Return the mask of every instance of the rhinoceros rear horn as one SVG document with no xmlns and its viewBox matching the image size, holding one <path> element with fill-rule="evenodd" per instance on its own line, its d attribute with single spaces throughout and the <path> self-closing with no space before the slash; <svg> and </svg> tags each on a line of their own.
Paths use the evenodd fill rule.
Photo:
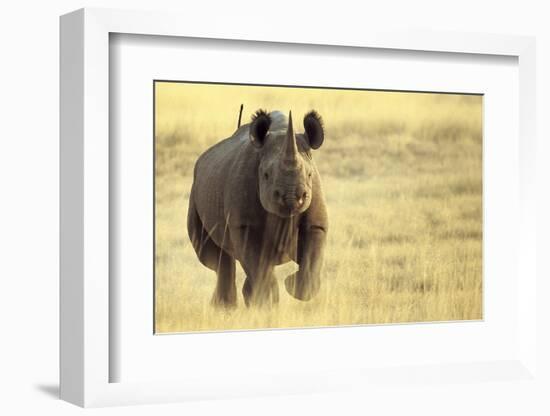
<svg viewBox="0 0 550 416">
<path fill-rule="evenodd" d="M 303 123 L 304 122 L 305 136 L 309 144 L 312 149 L 318 149 L 322 144 L 324 140 L 324 131 L 323 122 L 321 117 L 314 109 L 305 115 Z"/>
<path fill-rule="evenodd" d="M 250 127 L 250 139 L 253 145 L 257 147 L 262 147 L 264 143 L 271 124 L 271 119 L 268 113 L 264 110 L 259 109 L 253 116 L 252 121 Z"/>
</svg>

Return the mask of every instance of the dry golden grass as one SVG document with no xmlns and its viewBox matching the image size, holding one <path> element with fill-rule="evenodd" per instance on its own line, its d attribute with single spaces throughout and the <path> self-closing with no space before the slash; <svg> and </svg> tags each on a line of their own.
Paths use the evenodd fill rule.
<svg viewBox="0 0 550 416">
<path fill-rule="evenodd" d="M 477 96 L 208 85 L 167 83 L 156 83 L 156 195 L 155 324 L 157 333 L 235 329 L 269 328 L 482 319 L 482 98 Z M 200 264 L 188 238 L 186 228 L 187 205 L 194 161 L 206 148 L 234 132 L 241 102 L 245 105 L 243 125 L 256 108 L 292 110 L 297 116 L 314 107 L 324 117 L 326 128 L 325 145 L 313 154 L 321 174 L 329 211 L 330 227 L 321 291 L 311 302 L 300 302 L 290 297 L 281 284 L 281 302 L 275 309 L 246 309 L 240 295 L 244 274 L 238 265 L 237 282 L 240 303 L 235 311 L 225 312 L 211 307 L 209 302 L 215 286 L 215 273 Z M 280 282 L 298 266 L 287 264 L 275 269 Z"/>
</svg>

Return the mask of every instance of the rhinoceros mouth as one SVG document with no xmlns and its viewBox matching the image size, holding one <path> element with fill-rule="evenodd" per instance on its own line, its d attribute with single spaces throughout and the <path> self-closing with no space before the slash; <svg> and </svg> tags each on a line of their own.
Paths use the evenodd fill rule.
<svg viewBox="0 0 550 416">
<path fill-rule="evenodd" d="M 288 219 L 286 218 L 291 218 L 302 213 L 304 211 L 300 208 L 294 208 L 294 209 L 286 207 L 280 206 L 275 212 L 271 211 L 271 213 L 278 216 L 278 217 Z"/>
</svg>

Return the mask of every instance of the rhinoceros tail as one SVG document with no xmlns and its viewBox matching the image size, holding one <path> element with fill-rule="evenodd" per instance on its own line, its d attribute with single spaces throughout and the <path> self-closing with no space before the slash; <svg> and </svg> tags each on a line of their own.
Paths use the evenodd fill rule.
<svg viewBox="0 0 550 416">
<path fill-rule="evenodd" d="M 239 129 L 241 125 L 241 122 L 243 110 L 244 105 L 242 104 L 241 103 L 240 109 L 238 121 L 237 129 Z"/>
</svg>

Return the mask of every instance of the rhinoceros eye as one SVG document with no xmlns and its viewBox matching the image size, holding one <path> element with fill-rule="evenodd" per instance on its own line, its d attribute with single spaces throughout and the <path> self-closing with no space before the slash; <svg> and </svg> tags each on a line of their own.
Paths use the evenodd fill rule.
<svg viewBox="0 0 550 416">
<path fill-rule="evenodd" d="M 264 175 L 264 179 L 267 180 L 268 180 L 269 176 L 267 172 L 265 172 Z"/>
</svg>

